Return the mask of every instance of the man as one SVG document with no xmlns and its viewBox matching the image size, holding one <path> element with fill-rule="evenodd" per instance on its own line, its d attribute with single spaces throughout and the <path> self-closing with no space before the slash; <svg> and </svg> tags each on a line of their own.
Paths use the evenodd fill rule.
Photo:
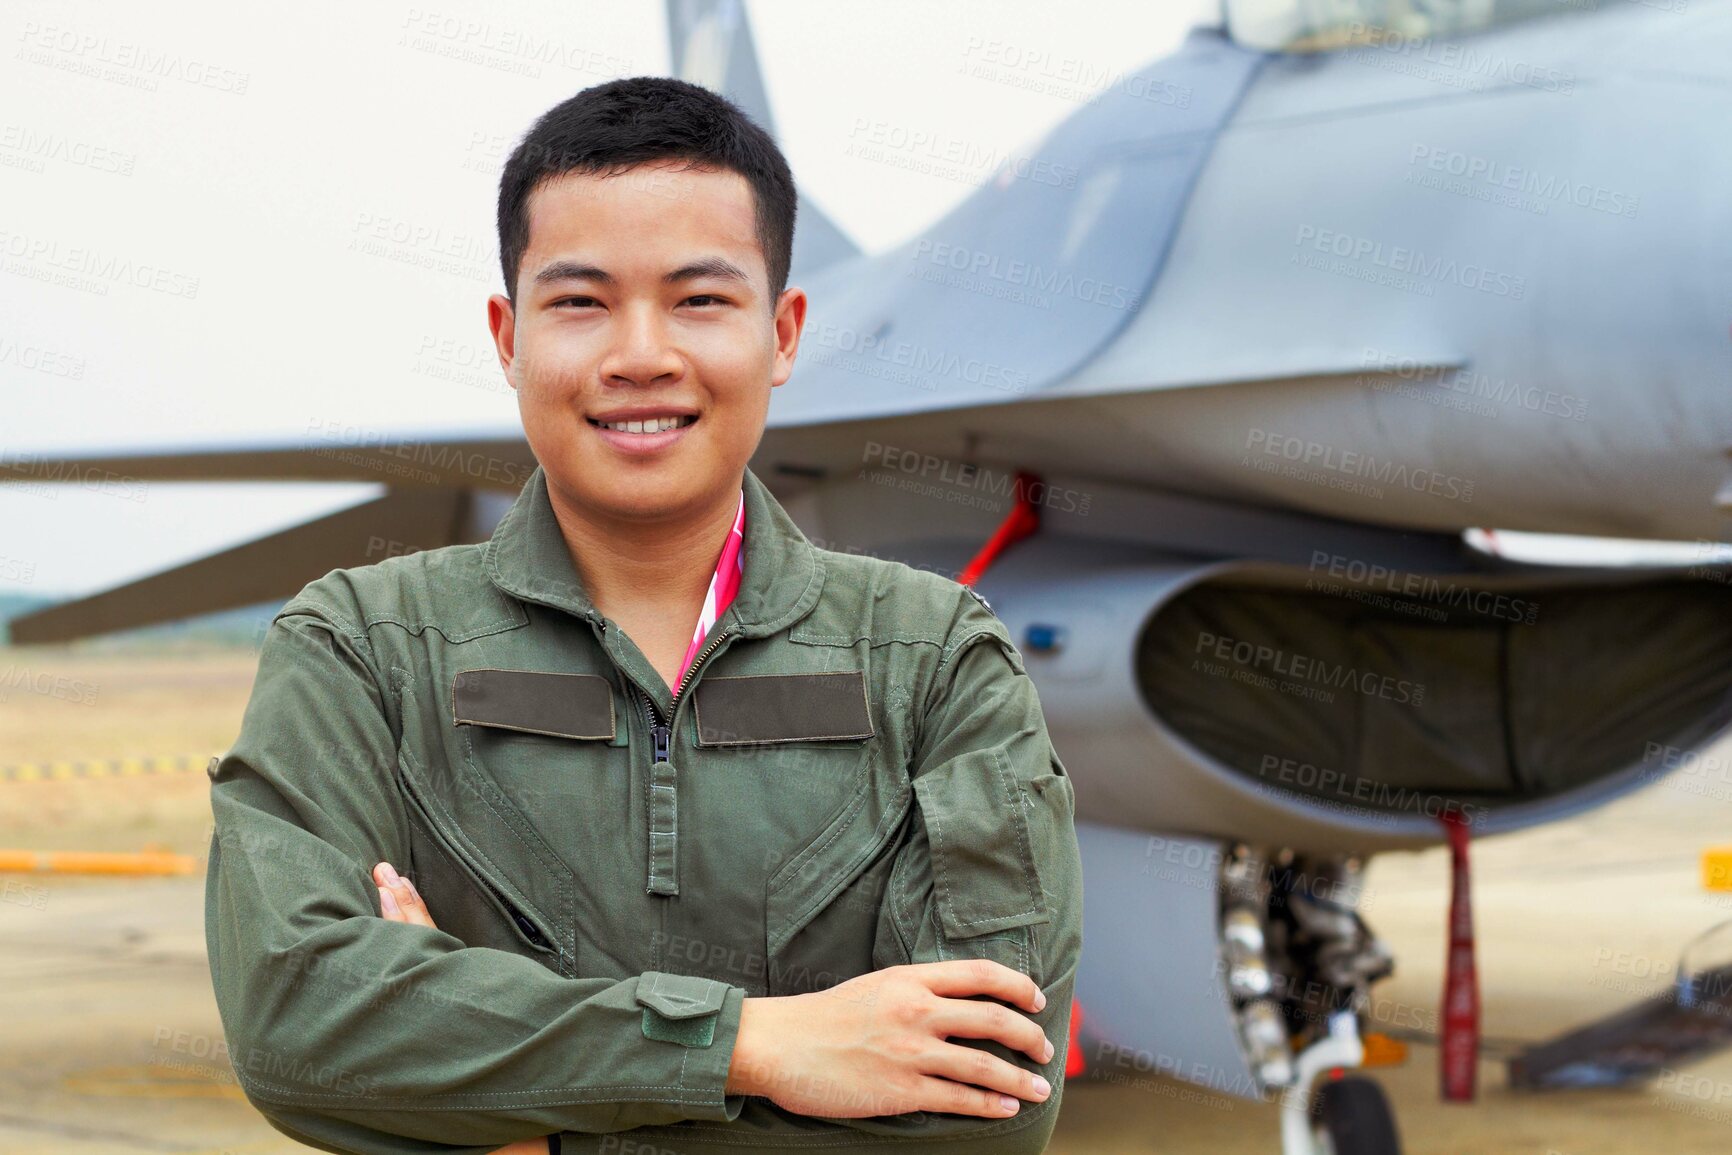
<svg viewBox="0 0 1732 1155">
<path fill-rule="evenodd" d="M 937 574 L 813 547 L 747 465 L 762 435 L 771 392 L 792 374 L 807 298 L 788 286 L 796 192 L 775 143 L 726 99 L 677 79 L 631 78 L 590 88 L 543 115 L 506 164 L 498 222 L 507 293 L 489 300 L 489 321 L 538 466 L 488 543 L 432 550 L 328 574 L 305 587 L 272 621 L 238 742 L 212 769 L 215 829 L 207 888 L 207 941 L 219 1008 L 240 1084 L 276 1128 L 312 1146 L 339 1152 L 736 1152 L 755 1149 L 1026 1153 L 1043 1150 L 1056 1119 L 1082 923 L 1072 791 L 1016 648 L 982 598 Z"/>
</svg>

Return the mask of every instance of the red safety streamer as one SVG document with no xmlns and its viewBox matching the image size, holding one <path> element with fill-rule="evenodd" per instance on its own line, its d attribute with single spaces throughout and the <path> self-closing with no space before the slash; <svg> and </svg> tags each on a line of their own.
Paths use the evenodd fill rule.
<svg viewBox="0 0 1732 1155">
<path fill-rule="evenodd" d="M 1040 482 L 1039 475 L 1018 471 L 1014 480 L 1016 503 L 987 542 L 957 577 L 958 584 L 972 586 L 1001 552 L 1010 545 L 1034 532 L 1039 526 L 1039 506 L 1031 496 L 1032 488 Z"/>
<path fill-rule="evenodd" d="M 1076 1000 L 1073 993 L 1072 1008 L 1068 1036 L 1064 1075 L 1067 1080 L 1083 1075 L 1085 1071 L 1085 1058 L 1081 1047 L 1080 1032 L 1084 1018 L 1084 1011 L 1081 1002 Z"/>
<path fill-rule="evenodd" d="M 1452 866 L 1452 882 L 1446 976 L 1443 999 L 1443 1033 L 1440 1065 L 1443 1101 L 1449 1102 L 1472 1102 L 1475 1096 L 1480 1024 L 1480 1005 L 1477 981 L 1470 892 L 1468 819 L 1459 811 L 1446 810 L 1442 818 L 1448 832 Z"/>
</svg>

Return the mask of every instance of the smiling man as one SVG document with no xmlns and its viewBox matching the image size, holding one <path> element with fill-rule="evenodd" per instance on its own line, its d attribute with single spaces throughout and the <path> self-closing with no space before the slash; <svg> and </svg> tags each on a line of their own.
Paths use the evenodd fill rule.
<svg viewBox="0 0 1732 1155">
<path fill-rule="evenodd" d="M 209 959 L 230 1053 L 243 1089 L 276 1128 L 308 1145 L 339 1152 L 738 1152 L 757 1149 L 1029 1154 L 1044 1149 L 1057 1116 L 1082 923 L 1073 794 L 1016 647 L 983 600 L 955 582 L 904 565 L 814 548 L 750 468 L 775 388 L 790 380 L 808 301 L 788 279 L 797 198 L 786 163 L 768 136 L 724 98 L 679 80 L 644 77 L 589 88 L 541 117 L 506 164 L 498 204 L 505 293 L 488 301 L 488 318 L 538 466 L 489 540 L 332 572 L 306 586 L 271 622 L 239 739 L 212 768 L 215 827 L 206 893 Z"/>
</svg>

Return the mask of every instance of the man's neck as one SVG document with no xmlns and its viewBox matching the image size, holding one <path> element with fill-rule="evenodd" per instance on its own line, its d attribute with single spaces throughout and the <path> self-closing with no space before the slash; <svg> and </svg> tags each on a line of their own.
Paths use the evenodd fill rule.
<svg viewBox="0 0 1732 1155">
<path fill-rule="evenodd" d="M 602 614 L 617 621 L 635 620 L 650 612 L 671 612 L 696 619 L 739 507 L 741 489 L 737 485 L 719 495 L 715 501 L 687 516 L 652 522 L 614 519 L 584 508 L 564 507 L 556 496 L 550 501 L 586 593 Z"/>
</svg>

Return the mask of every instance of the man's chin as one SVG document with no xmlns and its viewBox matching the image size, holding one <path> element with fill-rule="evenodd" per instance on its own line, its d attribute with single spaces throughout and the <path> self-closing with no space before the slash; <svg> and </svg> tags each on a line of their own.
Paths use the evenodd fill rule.
<svg viewBox="0 0 1732 1155">
<path fill-rule="evenodd" d="M 712 490 L 721 484 L 683 476 L 659 477 L 647 470 L 623 484 L 617 476 L 595 484 L 586 485 L 580 481 L 561 488 L 570 498 L 574 511 L 604 521 L 654 522 L 678 519 L 704 507 L 713 497 Z"/>
</svg>

